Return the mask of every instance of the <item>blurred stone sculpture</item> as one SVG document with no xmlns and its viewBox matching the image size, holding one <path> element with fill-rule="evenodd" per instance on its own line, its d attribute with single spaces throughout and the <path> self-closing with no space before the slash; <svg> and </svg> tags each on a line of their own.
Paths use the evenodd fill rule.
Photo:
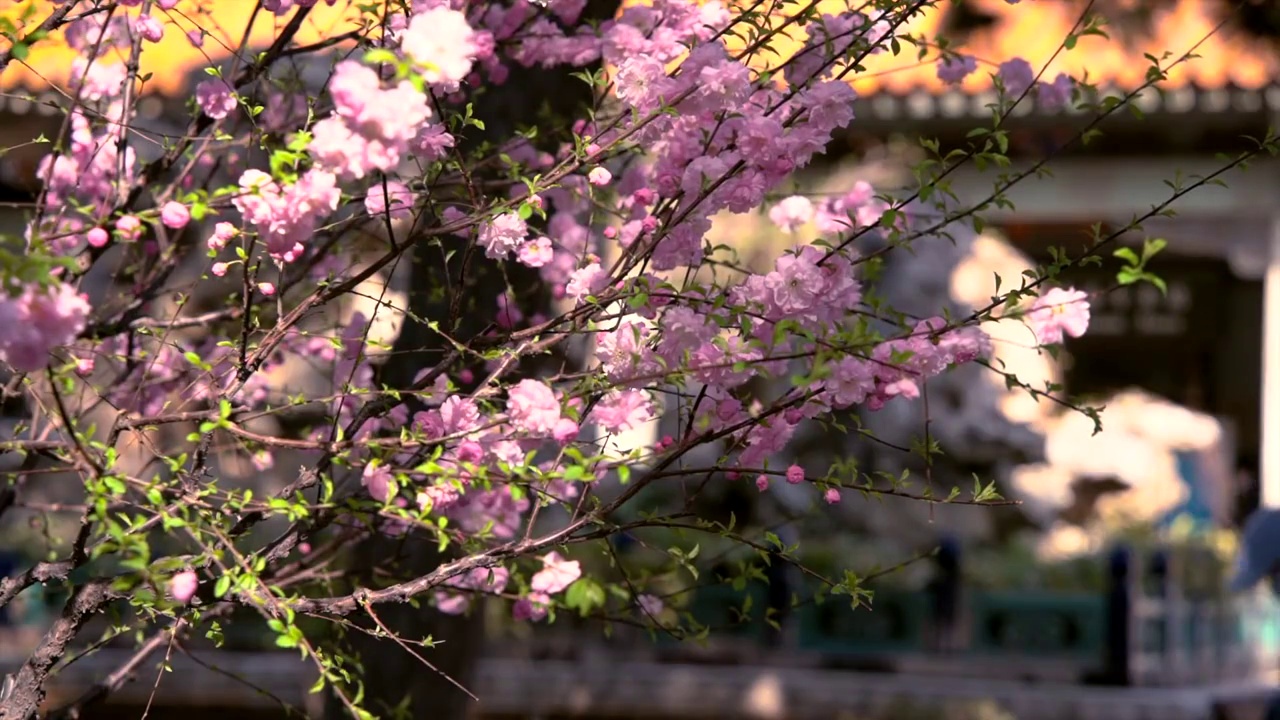
<svg viewBox="0 0 1280 720">
<path fill-rule="evenodd" d="M 1269 580 L 1274 593 L 1280 597 L 1280 509 L 1260 508 L 1250 515 L 1244 525 L 1236 572 L 1230 584 L 1231 591 L 1240 592 L 1249 590 L 1265 579 Z"/>
</svg>

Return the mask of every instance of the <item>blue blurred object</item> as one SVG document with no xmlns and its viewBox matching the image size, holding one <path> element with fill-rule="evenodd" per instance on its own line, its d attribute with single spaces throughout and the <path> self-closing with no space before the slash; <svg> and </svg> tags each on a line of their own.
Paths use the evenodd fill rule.
<svg viewBox="0 0 1280 720">
<path fill-rule="evenodd" d="M 1235 593 L 1251 589 L 1264 579 L 1270 578 L 1273 591 L 1280 596 L 1280 553 L 1280 509 L 1259 508 L 1245 520 L 1236 574 L 1229 585 Z"/>
<path fill-rule="evenodd" d="M 1203 459 L 1200 453 L 1187 451 L 1179 451 L 1174 454 L 1178 473 L 1188 492 L 1185 501 L 1166 514 L 1159 524 L 1162 529 L 1167 529 L 1179 518 L 1190 518 L 1197 529 L 1213 527 L 1214 514 L 1206 484 L 1211 481 L 1204 471 L 1202 465 Z"/>
</svg>

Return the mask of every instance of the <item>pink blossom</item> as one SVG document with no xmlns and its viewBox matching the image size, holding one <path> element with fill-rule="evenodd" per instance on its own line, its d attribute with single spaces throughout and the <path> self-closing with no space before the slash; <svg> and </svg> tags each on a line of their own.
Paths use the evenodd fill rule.
<svg viewBox="0 0 1280 720">
<path fill-rule="evenodd" d="M 528 232 L 526 222 L 513 212 L 509 212 L 497 216 L 490 222 L 481 227 L 477 241 L 486 251 L 486 256 L 493 259 L 501 259 L 506 257 L 508 253 L 518 248 L 524 241 Z"/>
<path fill-rule="evenodd" d="M 233 224 L 226 222 L 217 222 L 215 226 L 213 235 L 208 239 L 208 246 L 211 250 L 218 251 L 222 250 L 227 244 L 238 232 Z"/>
<path fill-rule="evenodd" d="M 782 314 L 787 315 L 805 312 L 814 308 L 822 299 L 825 282 L 825 278 L 811 256 L 795 255 L 784 255 L 775 262 L 776 270 L 768 274 L 765 279 L 765 286 L 769 289 L 771 302 Z"/>
<path fill-rule="evenodd" d="M 774 205 L 769 211 L 769 219 L 776 225 L 785 232 L 793 232 L 812 219 L 814 210 L 812 202 L 807 197 L 796 195 L 787 198 Z"/>
<path fill-rule="evenodd" d="M 576 438 L 580 431 L 578 424 L 568 417 L 561 417 L 556 423 L 552 431 L 552 437 L 562 444 L 566 444 Z"/>
<path fill-rule="evenodd" d="M 362 483 L 373 498 L 379 502 L 386 503 L 394 494 L 394 479 L 389 468 L 375 461 L 366 465 L 362 474 Z"/>
<path fill-rule="evenodd" d="M 86 298 L 69 285 L 61 284 L 45 289 L 31 283 L 16 298 L 0 294 L 0 327 L 5 329 L 0 335 L 0 362 L 6 362 L 17 372 L 33 372 L 45 368 L 53 349 L 71 344 L 84 329 L 91 309 Z"/>
<path fill-rule="evenodd" d="M 517 258 L 519 262 L 528 267 L 539 268 L 549 264 L 554 259 L 554 251 L 550 240 L 545 237 L 538 237 L 521 245 L 517 252 Z"/>
<path fill-rule="evenodd" d="M 191 218 L 190 211 L 184 204 L 174 201 L 169 201 L 161 209 L 161 220 L 162 224 L 171 229 L 180 229 L 186 226 L 189 222 Z"/>
<path fill-rule="evenodd" d="M 376 219 L 382 218 L 387 213 L 392 221 L 408 219 L 412 214 L 413 197 L 407 186 L 397 180 L 387 180 L 384 187 L 383 183 L 375 183 L 370 188 L 364 203 L 367 212 Z"/>
<path fill-rule="evenodd" d="M 755 483 L 757 488 L 761 492 L 765 492 L 770 487 L 770 481 L 768 476 L 762 474 L 757 476 Z"/>
<path fill-rule="evenodd" d="M 1080 337 L 1086 332 L 1090 321 L 1090 309 L 1087 293 L 1073 289 L 1053 288 L 1041 295 L 1031 306 L 1025 317 L 1025 321 L 1035 334 L 1038 344 L 1043 345 L 1062 343 L 1064 334 L 1071 337 Z"/>
<path fill-rule="evenodd" d="M 491 568 L 486 567 L 476 568 L 462 575 L 452 577 L 445 581 L 446 586 L 472 592 L 466 593 L 440 591 L 435 594 L 436 608 L 445 614 L 460 614 L 469 608 L 473 594 L 495 594 L 503 592 L 509 582 L 509 573 L 506 568 L 499 566 Z"/>
<path fill-rule="evenodd" d="M 838 504 L 841 500 L 841 495 L 838 488 L 834 487 L 829 487 L 824 493 L 824 500 L 829 504 Z"/>
<path fill-rule="evenodd" d="M 938 62 L 937 71 L 937 77 L 943 82 L 950 85 L 960 84 L 969 75 L 976 71 L 977 67 L 976 61 L 973 57 L 964 55 L 946 55 Z"/>
<path fill-rule="evenodd" d="M 566 560 L 556 552 L 552 551 L 541 558 L 544 568 L 532 576 L 530 583 L 530 587 L 533 592 L 548 595 L 558 594 L 581 577 L 580 562 Z"/>
<path fill-rule="evenodd" d="M 1064 106 L 1070 102 L 1075 85 L 1074 80 L 1068 75 L 1064 73 L 1059 73 L 1052 83 L 1039 83 L 1037 87 L 1037 102 L 1046 109 L 1053 110 Z"/>
<path fill-rule="evenodd" d="M 518 621 L 531 621 L 536 622 L 541 620 L 547 616 L 552 601 L 547 595 L 539 593 L 532 593 L 526 597 L 520 598 L 514 605 L 512 611 L 513 618 Z"/>
<path fill-rule="evenodd" d="M 653 595 L 641 593 L 636 596 L 637 605 L 644 614 L 652 618 L 656 618 L 665 610 L 665 605 L 661 599 Z"/>
<path fill-rule="evenodd" d="M 557 423 L 561 418 L 561 406 L 550 387 L 538 380 L 524 379 L 510 389 L 507 404 L 508 419 L 517 429 L 535 436 L 549 436 L 555 431 Z"/>
<path fill-rule="evenodd" d="M 592 185 L 599 186 L 604 186 L 609 184 L 612 180 L 612 175 L 609 170 L 603 167 L 595 167 L 588 173 L 588 180 Z"/>
<path fill-rule="evenodd" d="M 1015 58 L 1001 64 L 998 71 L 998 77 L 1002 83 L 1007 97 L 1014 99 L 1021 97 L 1032 85 L 1035 81 L 1035 72 L 1031 66 L 1025 59 Z"/>
<path fill-rule="evenodd" d="M 609 285 L 609 276 L 599 263 L 593 263 L 573 272 L 565 289 L 565 293 L 568 298 L 578 301 L 583 301 L 589 296 L 597 295 Z"/>
<path fill-rule="evenodd" d="M 163 37 L 165 29 L 163 25 L 153 17 L 149 15 L 140 15 L 135 19 L 134 26 L 134 30 L 145 40 L 152 42 L 157 42 Z"/>
<path fill-rule="evenodd" d="M 654 408 L 646 391 L 635 389 L 625 389 L 610 391 L 592 410 L 592 419 L 600 425 L 606 432 L 619 433 L 636 429 L 653 418 Z"/>
<path fill-rule="evenodd" d="M 442 420 L 444 433 L 450 435 L 467 432 L 478 428 L 482 421 L 479 408 L 473 399 L 457 396 L 450 396 L 441 406 L 439 412 Z"/>
<path fill-rule="evenodd" d="M 478 50 L 474 31 L 462 13 L 445 7 L 434 7 L 424 12 L 416 13 L 400 37 L 400 49 L 423 69 L 423 77 L 429 83 L 457 83 L 465 79 L 470 71 Z"/>
<path fill-rule="evenodd" d="M 211 265 L 210 271 L 214 276 L 221 277 L 225 276 L 230 266 L 225 262 L 216 262 Z"/>
<path fill-rule="evenodd" d="M 200 581 L 196 572 L 188 570 L 177 573 L 170 578 L 169 585 L 169 593 L 177 603 L 187 604 L 195 595 Z"/>
<path fill-rule="evenodd" d="M 131 242 L 136 240 L 141 236 L 142 223 L 136 216 L 130 215 L 126 215 L 117 219 L 115 223 L 115 228 L 122 241 Z"/>
<path fill-rule="evenodd" d="M 196 100 L 204 114 L 215 120 L 222 119 L 235 112 L 238 103 L 236 95 L 228 83 L 220 78 L 210 78 L 199 83 L 195 89 Z"/>
</svg>

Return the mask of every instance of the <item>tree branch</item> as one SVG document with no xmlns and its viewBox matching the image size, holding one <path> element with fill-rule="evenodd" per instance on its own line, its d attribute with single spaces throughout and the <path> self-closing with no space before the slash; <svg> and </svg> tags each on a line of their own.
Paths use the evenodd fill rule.
<svg viewBox="0 0 1280 720">
<path fill-rule="evenodd" d="M 0 697 L 0 720 L 31 720 L 36 717 L 46 693 L 45 683 L 51 671 L 64 654 L 87 620 L 115 597 L 109 580 L 94 580 L 76 588 L 64 607 L 61 615 L 44 635 L 39 645 L 24 664 L 12 678 L 12 685 L 6 677 L 4 697 Z"/>
</svg>

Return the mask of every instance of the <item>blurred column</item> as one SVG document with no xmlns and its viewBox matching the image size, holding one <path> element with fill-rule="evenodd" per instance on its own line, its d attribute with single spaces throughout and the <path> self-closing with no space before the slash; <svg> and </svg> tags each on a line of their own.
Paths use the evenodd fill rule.
<svg viewBox="0 0 1280 720">
<path fill-rule="evenodd" d="M 1264 281 L 1262 384 L 1262 412 L 1260 442 L 1260 505 L 1265 508 L 1280 508 L 1280 213 L 1273 215 L 1269 232 L 1267 260 Z"/>
</svg>

